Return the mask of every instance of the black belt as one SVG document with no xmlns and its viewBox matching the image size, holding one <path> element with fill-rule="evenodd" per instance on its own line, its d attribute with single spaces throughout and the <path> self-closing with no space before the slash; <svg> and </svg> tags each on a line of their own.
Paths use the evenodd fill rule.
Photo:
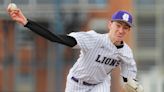
<svg viewBox="0 0 164 92">
<path fill-rule="evenodd" d="M 94 84 L 88 83 L 84 81 L 83 82 L 82 81 L 83 85 L 90 86 L 94 86 L 98 84 Z M 72 80 L 78 83 L 79 81 L 77 78 L 73 77 L 71 77 Z"/>
</svg>

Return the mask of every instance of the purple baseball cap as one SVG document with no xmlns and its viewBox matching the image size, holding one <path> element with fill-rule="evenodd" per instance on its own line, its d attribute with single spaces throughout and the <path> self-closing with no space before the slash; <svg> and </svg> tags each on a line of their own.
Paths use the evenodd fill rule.
<svg viewBox="0 0 164 92">
<path fill-rule="evenodd" d="M 118 11 L 112 15 L 112 19 L 110 20 L 115 21 L 121 21 L 125 22 L 131 27 L 133 25 L 132 22 L 132 16 L 129 12 L 121 10 L 119 11 Z"/>
</svg>

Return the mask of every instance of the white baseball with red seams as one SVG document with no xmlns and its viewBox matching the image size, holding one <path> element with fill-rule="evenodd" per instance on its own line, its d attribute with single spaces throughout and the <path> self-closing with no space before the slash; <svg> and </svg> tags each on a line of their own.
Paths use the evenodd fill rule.
<svg viewBox="0 0 164 92">
<path fill-rule="evenodd" d="M 116 48 L 116 47 L 111 41 L 108 34 L 101 34 L 97 33 L 93 30 L 86 32 L 74 32 L 68 35 L 75 38 L 77 42 L 77 45 L 72 48 L 76 49 L 80 49 L 80 55 L 77 61 L 74 65 L 69 72 L 68 77 L 67 75 L 67 80 L 65 92 L 110 92 L 110 86 L 109 88 L 110 82 L 109 83 L 110 78 L 110 74 L 112 69 L 119 65 L 121 65 L 121 75 L 128 78 L 135 78 L 136 76 L 137 71 L 136 64 L 134 60 L 132 52 L 129 46 L 124 42 L 124 47 L 119 49 Z M 83 85 L 83 83 L 84 81 L 91 84 L 98 84 L 94 86 L 89 86 Z M 74 77 L 79 80 L 76 82 L 71 79 L 73 77 Z"/>
</svg>

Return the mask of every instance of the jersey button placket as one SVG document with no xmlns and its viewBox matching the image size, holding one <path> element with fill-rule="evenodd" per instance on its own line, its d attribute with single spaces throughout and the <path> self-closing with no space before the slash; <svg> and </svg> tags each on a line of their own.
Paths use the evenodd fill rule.
<svg viewBox="0 0 164 92">
<path fill-rule="evenodd" d="M 115 54 L 117 59 L 120 60 L 120 57 L 118 49 L 117 51 L 116 49 Z"/>
</svg>

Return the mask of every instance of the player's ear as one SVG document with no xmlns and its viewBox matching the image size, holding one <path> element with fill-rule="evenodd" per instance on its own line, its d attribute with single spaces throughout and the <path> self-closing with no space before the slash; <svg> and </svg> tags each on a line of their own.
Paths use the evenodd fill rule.
<svg viewBox="0 0 164 92">
<path fill-rule="evenodd" d="M 112 21 L 109 21 L 108 24 L 108 29 L 112 28 L 111 27 Z"/>
</svg>

